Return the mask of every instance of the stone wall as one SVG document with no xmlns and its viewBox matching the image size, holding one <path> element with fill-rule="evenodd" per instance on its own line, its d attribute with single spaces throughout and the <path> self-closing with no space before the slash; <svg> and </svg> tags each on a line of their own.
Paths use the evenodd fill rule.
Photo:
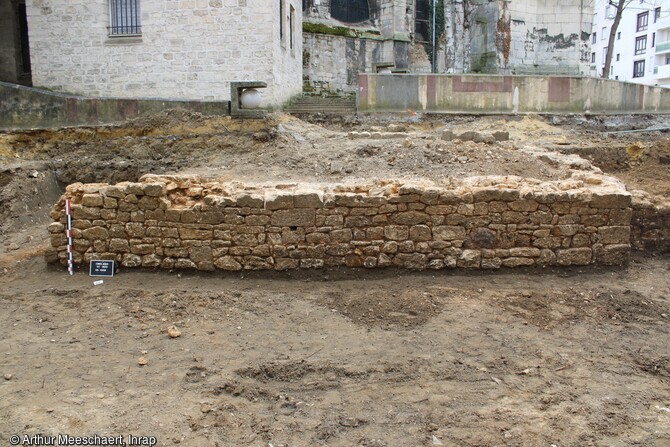
<svg viewBox="0 0 670 447">
<path fill-rule="evenodd" d="M 58 91 L 89 96 L 112 96 L 126 98 L 146 97 L 220 101 L 230 99 L 230 81 L 265 81 L 269 87 L 263 91 L 264 105 L 279 105 L 301 91 L 302 77 L 301 4 L 296 0 L 283 0 L 283 34 L 280 38 L 280 21 L 279 2 L 259 2 L 244 0 L 196 0 L 176 1 L 148 0 L 140 2 L 141 35 L 122 37 L 107 34 L 110 23 L 109 1 L 103 0 L 42 0 L 28 2 L 27 9 L 32 65 L 33 85 Z M 291 6 L 293 10 L 293 45 L 291 45 L 289 25 Z"/>
<path fill-rule="evenodd" d="M 632 191 L 633 199 L 632 203 L 633 213 L 631 223 L 631 228 L 633 245 L 634 249 L 664 253 L 670 252 L 670 201 L 659 202 L 660 196 L 653 196 L 643 191 Z"/>
<path fill-rule="evenodd" d="M 67 255 L 64 206 L 66 197 L 72 199 L 74 263 L 86 265 L 90 259 L 114 259 L 125 267 L 186 268 L 204 270 L 272 269 L 277 270 L 331 266 L 366 267 L 371 268 L 393 266 L 411 269 L 440 269 L 447 268 L 496 269 L 501 267 L 604 264 L 625 265 L 630 253 L 631 196 L 617 180 L 603 176 L 581 173 L 568 180 L 550 182 L 514 177 L 473 177 L 458 181 L 445 179 L 444 183 L 380 181 L 371 185 L 246 185 L 182 176 L 144 176 L 139 183 L 101 184 L 71 184 L 50 214 L 55 221 L 49 227 L 53 248 L 47 252 L 47 260 L 65 262 Z"/>
<path fill-rule="evenodd" d="M 180 100 L 137 98 L 132 99 L 83 97 L 63 94 L 8 83 L 0 82 L 0 129 L 25 129 L 118 123 L 144 116 L 148 116 L 170 109 L 184 109 L 208 115 L 230 115 L 230 101 L 184 101 Z"/>
</svg>

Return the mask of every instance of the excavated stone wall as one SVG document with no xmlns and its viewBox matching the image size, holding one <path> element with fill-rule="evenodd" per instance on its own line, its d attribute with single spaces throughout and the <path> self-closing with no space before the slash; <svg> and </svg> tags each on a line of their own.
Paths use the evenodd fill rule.
<svg viewBox="0 0 670 447">
<path fill-rule="evenodd" d="M 442 183 L 382 181 L 366 185 L 281 184 L 255 185 L 201 179 L 193 176 L 145 176 L 138 183 L 100 184 L 71 184 L 50 214 L 55 221 L 49 227 L 53 248 L 46 253 L 49 261 L 67 262 L 65 198 L 72 199 L 74 263 L 87 265 L 90 259 L 113 259 L 125 267 L 151 267 L 217 270 L 318 268 L 323 266 L 374 267 L 394 266 L 411 269 L 440 269 L 447 268 L 496 269 L 502 267 L 599 264 L 604 265 L 624 265 L 630 257 L 631 196 L 617 180 L 596 174 L 575 173 L 571 179 L 551 182 L 515 177 L 472 177 L 461 180 L 445 179 Z"/>
</svg>

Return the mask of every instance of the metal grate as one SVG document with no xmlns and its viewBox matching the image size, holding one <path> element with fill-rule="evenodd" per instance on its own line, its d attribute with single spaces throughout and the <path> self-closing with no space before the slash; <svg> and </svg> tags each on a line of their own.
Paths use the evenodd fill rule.
<svg viewBox="0 0 670 447">
<path fill-rule="evenodd" d="M 108 28 L 110 36 L 141 35 L 139 4 L 139 0 L 110 0 L 110 25 Z"/>
<path fill-rule="evenodd" d="M 369 19 L 370 13 L 368 0 L 331 0 L 330 12 L 332 17 L 342 22 L 349 23 L 356 23 L 365 21 Z"/>
</svg>

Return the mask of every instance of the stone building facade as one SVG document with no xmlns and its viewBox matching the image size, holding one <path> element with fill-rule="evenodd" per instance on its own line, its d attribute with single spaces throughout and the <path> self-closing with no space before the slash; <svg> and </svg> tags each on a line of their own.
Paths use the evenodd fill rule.
<svg viewBox="0 0 670 447">
<path fill-rule="evenodd" d="M 582 0 L 568 0 L 559 3 L 546 0 L 436 0 L 437 10 L 436 42 L 435 71 L 439 73 L 536 74 L 589 75 L 592 10 L 589 2 Z M 376 63 L 393 63 L 396 70 L 425 74 L 433 69 L 429 53 L 432 37 L 432 0 L 354 0 L 360 10 L 367 8 L 369 12 L 343 16 L 339 10 L 341 0 L 305 0 L 303 13 L 305 50 L 303 77 L 307 90 L 340 92 L 355 91 L 357 73 L 373 73 Z"/>
<path fill-rule="evenodd" d="M 268 86 L 263 93 L 264 104 L 280 104 L 301 91 L 302 29 L 301 7 L 296 0 L 263 1 L 233 0 L 94 0 L 83 2 L 76 0 L 26 0 L 31 57 L 33 85 L 55 90 L 95 96 L 148 97 L 202 100 L 229 100 L 231 81 L 263 81 Z"/>
</svg>

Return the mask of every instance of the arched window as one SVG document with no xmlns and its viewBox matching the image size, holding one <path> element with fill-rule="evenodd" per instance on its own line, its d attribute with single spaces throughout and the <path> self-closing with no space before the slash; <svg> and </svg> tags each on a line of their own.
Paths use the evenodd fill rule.
<svg viewBox="0 0 670 447">
<path fill-rule="evenodd" d="M 346 23 L 356 23 L 368 20 L 370 16 L 370 13 L 368 0 L 331 0 L 330 13 L 333 18 Z"/>
</svg>

